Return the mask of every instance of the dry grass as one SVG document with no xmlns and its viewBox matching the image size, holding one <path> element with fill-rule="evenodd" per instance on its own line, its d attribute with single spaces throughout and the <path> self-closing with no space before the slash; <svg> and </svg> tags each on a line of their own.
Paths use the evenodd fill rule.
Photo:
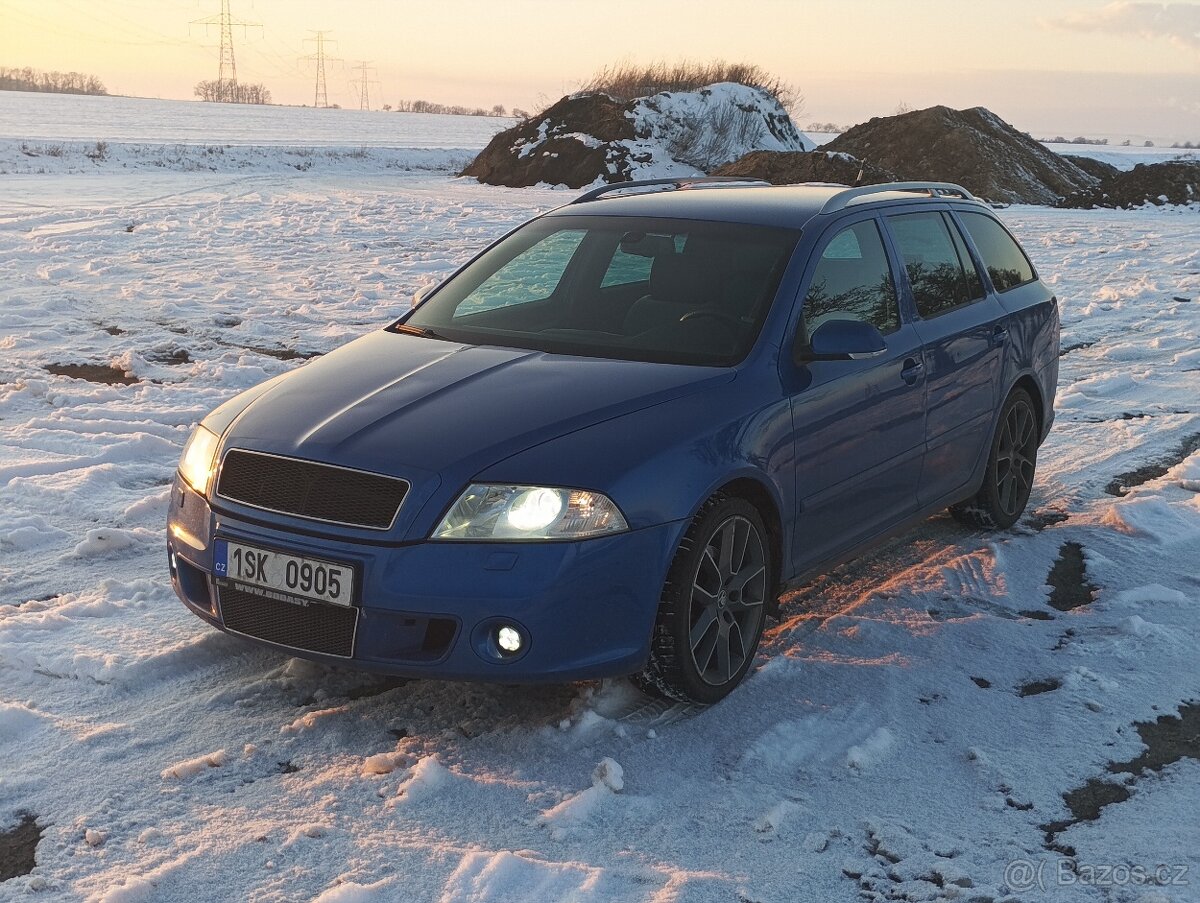
<svg viewBox="0 0 1200 903">
<path fill-rule="evenodd" d="M 691 91 L 710 84 L 721 82 L 734 82 L 762 89 L 774 97 L 795 116 L 802 112 L 804 99 L 797 88 L 755 64 L 715 60 L 706 62 L 682 60 L 674 63 L 659 61 L 643 64 L 626 61 L 603 67 L 581 86 L 583 91 L 600 91 L 624 101 L 665 91 Z"/>
</svg>

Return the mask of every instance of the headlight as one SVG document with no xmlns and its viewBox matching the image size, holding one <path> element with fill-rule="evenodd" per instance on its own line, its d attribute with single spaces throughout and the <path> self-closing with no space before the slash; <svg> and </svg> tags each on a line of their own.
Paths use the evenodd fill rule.
<svg viewBox="0 0 1200 903">
<path fill-rule="evenodd" d="M 179 472 L 186 482 L 201 495 L 206 495 L 213 472 L 219 437 L 203 426 L 197 426 L 184 448 L 179 465 Z"/>
<path fill-rule="evenodd" d="M 625 531 L 629 527 L 616 505 L 603 494 L 582 490 L 531 486 L 472 484 L 462 494 L 430 537 L 442 540 L 533 540 L 578 539 Z"/>
</svg>

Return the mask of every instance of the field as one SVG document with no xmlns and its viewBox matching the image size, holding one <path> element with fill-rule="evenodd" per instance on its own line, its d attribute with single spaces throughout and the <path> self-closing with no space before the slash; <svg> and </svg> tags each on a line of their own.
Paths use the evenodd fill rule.
<svg viewBox="0 0 1200 903">
<path fill-rule="evenodd" d="M 1042 452 L 1030 512 L 1017 528 L 995 535 L 970 532 L 941 515 L 877 552 L 788 595 L 752 676 L 728 701 L 707 710 L 647 702 L 622 681 L 540 688 L 397 681 L 314 665 L 255 648 L 203 626 L 174 598 L 166 576 L 164 524 L 168 486 L 191 424 L 232 394 L 390 321 L 419 286 L 443 275 L 509 227 L 572 196 L 559 190 L 486 188 L 439 171 L 409 172 L 359 163 L 302 172 L 277 160 L 250 173 L 122 170 L 0 176 L 0 667 L 0 833 L 0 865 L 40 834 L 33 871 L 0 884 L 0 899 L 146 901 L 664 901 L 926 900 L 1189 901 L 1200 882 L 1200 667 L 1200 401 L 1200 219 L 1194 210 L 1068 211 L 1016 206 L 1002 213 L 1059 295 L 1064 322 L 1057 424 Z"/>
</svg>

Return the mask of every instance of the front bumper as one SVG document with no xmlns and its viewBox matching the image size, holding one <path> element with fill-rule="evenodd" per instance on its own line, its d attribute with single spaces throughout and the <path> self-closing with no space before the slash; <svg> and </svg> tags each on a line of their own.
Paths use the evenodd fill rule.
<svg viewBox="0 0 1200 903">
<path fill-rule="evenodd" d="M 303 535 L 272 525 L 270 515 L 251 521 L 216 511 L 177 477 L 168 515 L 168 553 L 173 587 L 186 606 L 209 624 L 303 658 L 407 676 L 516 683 L 600 678 L 637 672 L 645 664 L 658 601 L 670 562 L 687 522 L 678 522 L 580 542 L 510 543 L 419 542 L 400 544 L 373 544 L 332 536 Z M 223 537 L 277 550 L 350 563 L 358 569 L 357 622 L 350 656 L 328 655 L 232 630 L 222 613 L 222 594 L 213 575 L 213 543 Z M 518 625 L 528 639 L 520 654 L 507 658 L 494 654 L 494 628 L 503 622 Z M 282 603 L 271 617 L 290 617 L 295 607 Z"/>
</svg>

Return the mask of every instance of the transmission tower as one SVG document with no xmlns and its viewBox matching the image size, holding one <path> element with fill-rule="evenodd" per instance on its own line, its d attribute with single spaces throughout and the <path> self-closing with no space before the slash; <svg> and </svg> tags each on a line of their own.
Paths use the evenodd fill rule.
<svg viewBox="0 0 1200 903">
<path fill-rule="evenodd" d="M 230 0 L 221 0 L 221 9 L 219 14 L 202 19 L 194 20 L 191 24 L 205 25 L 206 32 L 210 26 L 219 26 L 221 37 L 219 65 L 217 82 L 218 88 L 218 100 L 232 100 L 236 98 L 238 81 L 232 35 L 234 27 L 243 28 L 243 37 L 247 28 L 254 27 L 261 28 L 260 24 L 235 20 L 231 15 Z"/>
<path fill-rule="evenodd" d="M 360 73 L 360 77 L 357 81 L 358 91 L 360 99 L 360 110 L 370 110 L 369 97 L 369 85 L 374 84 L 379 85 L 378 81 L 367 76 L 372 72 L 376 70 L 368 64 L 372 61 L 360 61 L 358 65 L 353 68 L 353 71 Z"/>
<path fill-rule="evenodd" d="M 331 32 L 326 30 L 312 32 L 316 37 L 304 39 L 306 42 L 313 41 L 316 45 L 315 53 L 299 58 L 304 61 L 313 61 L 316 65 L 316 78 L 314 98 L 314 106 L 320 108 L 328 108 L 328 103 L 325 64 L 327 60 L 337 60 L 337 58 L 328 57 L 326 52 L 327 36 Z"/>
</svg>

